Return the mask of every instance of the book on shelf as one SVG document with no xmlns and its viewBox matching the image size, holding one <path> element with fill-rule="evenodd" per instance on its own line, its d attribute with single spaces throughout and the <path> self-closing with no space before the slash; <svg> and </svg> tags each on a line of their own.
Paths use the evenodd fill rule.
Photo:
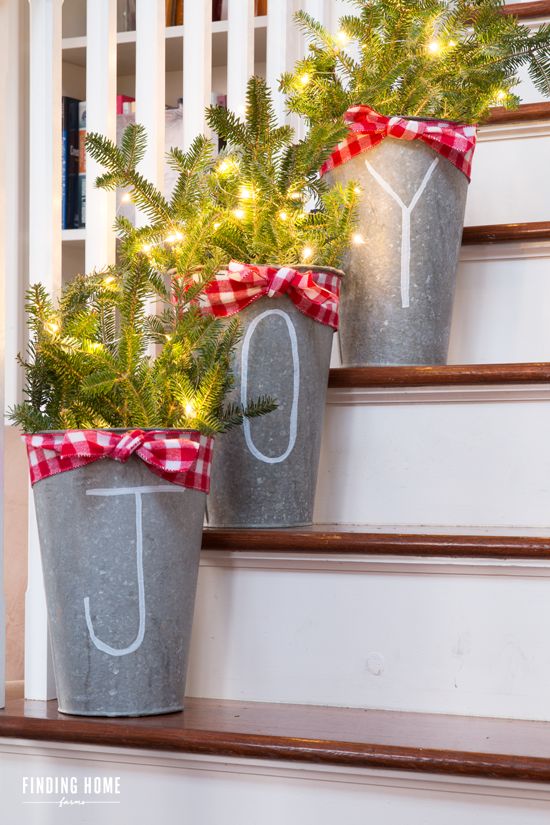
<svg viewBox="0 0 550 825">
<path fill-rule="evenodd" d="M 86 153 L 85 149 L 86 131 L 86 101 L 79 102 L 79 185 L 78 189 L 79 199 L 79 216 L 78 227 L 85 227 L 86 219 Z"/>
<path fill-rule="evenodd" d="M 135 103 L 135 98 L 130 96 L 120 94 L 116 98 L 116 114 L 119 115 L 133 111 L 132 107 L 128 108 L 127 104 Z"/>
<path fill-rule="evenodd" d="M 78 228 L 80 207 L 79 198 L 79 161 L 80 157 L 79 142 L 79 100 L 65 95 L 62 99 L 62 228 L 67 229 Z"/>
<path fill-rule="evenodd" d="M 165 22 L 167 27 L 183 25 L 184 19 L 184 0 L 165 0 Z M 227 19 L 227 0 L 212 0 L 212 21 L 215 22 Z M 267 0 L 255 0 L 254 7 L 254 12 L 255 16 L 262 16 L 267 14 Z M 196 3 L 201 0 L 195 0 Z M 209 0 L 202 0 L 206 2 Z"/>
</svg>

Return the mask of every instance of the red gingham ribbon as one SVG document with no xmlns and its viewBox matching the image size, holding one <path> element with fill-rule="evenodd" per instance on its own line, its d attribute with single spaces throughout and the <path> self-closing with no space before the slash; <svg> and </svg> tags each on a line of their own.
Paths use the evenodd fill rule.
<svg viewBox="0 0 550 825">
<path fill-rule="evenodd" d="M 72 470 L 100 459 L 108 458 L 125 463 L 133 453 L 146 463 L 153 473 L 174 484 L 208 493 L 209 489 L 213 439 L 196 432 L 174 430 L 170 431 L 145 431 L 137 429 L 123 433 L 89 429 L 91 430 L 70 430 L 59 433 L 24 434 L 23 438 L 27 447 L 31 481 L 32 485 L 55 474 Z"/>
<path fill-rule="evenodd" d="M 301 312 L 320 323 L 338 329 L 338 317 L 340 278 L 335 274 L 320 272 L 300 272 L 292 268 L 245 264 L 231 261 L 227 271 L 220 272 L 215 280 L 210 283 L 201 297 L 201 305 L 204 312 L 223 317 L 235 314 L 262 297 L 276 297 L 287 295 Z"/>
<path fill-rule="evenodd" d="M 367 105 L 349 107 L 344 117 L 350 128 L 350 133 L 336 148 L 321 168 L 321 175 L 346 162 L 355 156 L 376 146 L 386 137 L 408 140 L 421 140 L 457 167 L 470 181 L 472 160 L 476 144 L 476 127 L 442 121 L 413 120 L 402 117 L 388 117 L 378 113 Z"/>
</svg>

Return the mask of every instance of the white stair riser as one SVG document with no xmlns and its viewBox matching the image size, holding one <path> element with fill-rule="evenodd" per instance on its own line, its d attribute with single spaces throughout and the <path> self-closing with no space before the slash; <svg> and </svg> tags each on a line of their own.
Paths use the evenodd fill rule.
<svg viewBox="0 0 550 825">
<path fill-rule="evenodd" d="M 547 436 L 550 413 L 550 400 L 466 402 L 461 398 L 476 399 L 475 388 L 435 388 L 357 391 L 360 400 L 365 398 L 368 403 L 354 403 L 354 391 L 329 392 L 316 498 L 315 521 L 322 523 L 355 523 L 420 525 L 429 524 L 454 525 L 533 526 L 550 524 L 550 441 Z M 522 398 L 530 389 L 508 387 L 494 390 L 496 398 Z M 533 388 L 533 397 L 548 398 L 548 388 Z"/>
<path fill-rule="evenodd" d="M 506 363 L 550 360 L 550 242 L 530 242 L 521 244 L 505 244 L 463 247 L 458 273 L 448 363 Z"/>
<path fill-rule="evenodd" d="M 478 225 L 517 222 L 542 221 L 548 219 L 548 193 L 550 186 L 550 122 L 538 123 L 523 123 L 513 127 L 514 137 L 524 134 L 524 139 L 500 139 L 503 133 L 510 133 L 512 124 L 490 126 L 481 131 L 472 166 L 472 180 L 469 189 L 465 221 L 467 225 Z"/>
<path fill-rule="evenodd" d="M 71 822 L 100 822 L 104 825 L 148 825 L 152 822 L 223 823 L 227 825 L 280 825 L 286 823 L 305 825 L 332 825 L 336 820 L 351 825 L 364 825 L 365 821 L 395 825 L 441 825 L 464 825 L 464 821 L 476 825 L 547 825 L 550 802 L 550 786 L 429 776 L 414 773 L 345 769 L 278 762 L 193 757 L 142 751 L 63 745 L 4 740 L 0 744 L 0 784 L 5 822 L 34 822 L 55 821 L 64 816 Z M 24 776 L 74 777 L 81 789 L 87 777 L 120 777 L 120 793 L 115 799 L 119 804 L 77 806 L 77 810 L 57 809 L 55 805 L 22 805 L 24 799 L 37 801 L 37 797 L 21 796 Z"/>
<path fill-rule="evenodd" d="M 251 561 L 246 553 L 219 558 L 212 552 L 202 561 L 194 622 L 192 652 L 187 685 L 187 695 L 209 698 L 330 705 L 507 718 L 550 720 L 550 647 L 547 640 L 550 623 L 550 567 L 534 570 L 520 567 L 515 570 L 429 562 L 364 561 L 354 565 L 341 559 L 258 558 Z"/>
<path fill-rule="evenodd" d="M 448 360 L 449 364 L 516 363 L 550 360 L 550 241 L 463 246 L 458 270 Z M 341 366 L 336 335 L 332 361 L 333 368 Z M 395 272 L 396 284 L 399 280 L 398 265 Z"/>
</svg>

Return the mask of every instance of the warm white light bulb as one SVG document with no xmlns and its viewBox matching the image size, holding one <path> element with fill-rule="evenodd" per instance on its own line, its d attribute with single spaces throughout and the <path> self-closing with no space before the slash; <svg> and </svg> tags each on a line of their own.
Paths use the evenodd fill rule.
<svg viewBox="0 0 550 825">
<path fill-rule="evenodd" d="M 503 90 L 499 90 L 497 94 L 496 95 L 496 100 L 500 102 L 504 101 L 507 97 L 507 93 Z"/>
<path fill-rule="evenodd" d="M 194 417 L 196 413 L 194 405 L 190 402 L 186 402 L 184 409 L 185 413 L 186 416 L 192 418 Z"/>
<path fill-rule="evenodd" d="M 240 198 L 244 200 L 247 200 L 252 198 L 253 194 L 251 189 L 247 186 L 242 185 L 240 189 Z"/>
<path fill-rule="evenodd" d="M 113 276 L 108 276 L 103 280 L 103 284 L 106 286 L 108 286 L 113 283 L 115 279 L 114 278 Z"/>
<path fill-rule="evenodd" d="M 227 159 L 220 162 L 217 167 L 217 170 L 219 174 L 226 174 L 230 171 L 232 167 L 232 163 Z"/>
<path fill-rule="evenodd" d="M 457 44 L 456 41 L 452 40 L 450 40 L 448 45 L 452 48 L 456 47 Z"/>
<path fill-rule="evenodd" d="M 215 222 L 213 225 L 214 230 L 218 230 L 221 225 L 221 223 L 219 222 Z"/>
<path fill-rule="evenodd" d="M 130 193 L 126 192 L 122 195 L 121 199 L 121 203 L 128 203 L 132 202 L 132 197 Z"/>
<path fill-rule="evenodd" d="M 176 237 L 174 234 L 170 234 L 165 237 L 165 242 L 171 244 L 175 242 L 176 241 Z"/>
<path fill-rule="evenodd" d="M 354 194 L 358 195 L 362 194 L 362 190 L 360 186 L 355 186 L 353 190 Z"/>
<path fill-rule="evenodd" d="M 60 325 L 55 322 L 51 322 L 47 324 L 46 325 L 46 329 L 52 334 L 56 334 L 59 330 L 59 326 Z"/>
<path fill-rule="evenodd" d="M 365 243 L 365 239 L 364 238 L 360 233 L 354 233 L 352 236 L 352 243 L 355 245 L 361 245 Z"/>
<path fill-rule="evenodd" d="M 310 81 L 310 75 L 306 72 L 305 72 L 300 75 L 299 80 L 300 84 L 304 87 L 308 85 Z"/>
<path fill-rule="evenodd" d="M 314 254 L 314 250 L 310 246 L 306 246 L 302 251 L 302 259 L 305 261 L 309 260 L 313 255 Z"/>
<path fill-rule="evenodd" d="M 233 210 L 233 214 L 235 218 L 239 219 L 239 220 L 244 218 L 245 217 L 245 213 L 243 209 L 239 208 Z"/>
<path fill-rule="evenodd" d="M 285 221 L 288 219 L 288 215 L 287 212 L 283 211 L 282 210 L 279 214 L 279 218 L 281 221 Z"/>
<path fill-rule="evenodd" d="M 436 40 L 432 40 L 428 45 L 428 50 L 432 55 L 436 55 L 440 53 L 442 48 L 440 41 Z"/>
<path fill-rule="evenodd" d="M 336 34 L 335 38 L 339 46 L 344 46 L 348 43 L 350 39 L 348 34 L 345 31 L 341 30 Z"/>
<path fill-rule="evenodd" d="M 295 191 L 293 192 L 289 192 L 289 195 L 288 195 L 291 200 L 298 201 L 302 200 L 302 195 L 299 191 Z"/>
<path fill-rule="evenodd" d="M 152 247 L 153 246 L 149 243 L 144 243 L 141 248 L 141 251 L 145 253 L 147 253 L 151 251 Z"/>
</svg>

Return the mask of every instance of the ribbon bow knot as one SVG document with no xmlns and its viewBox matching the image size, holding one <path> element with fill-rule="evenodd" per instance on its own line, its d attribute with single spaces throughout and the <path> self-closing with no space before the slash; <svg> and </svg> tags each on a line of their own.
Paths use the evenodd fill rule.
<svg viewBox="0 0 550 825">
<path fill-rule="evenodd" d="M 469 180 L 471 176 L 471 166 L 476 143 L 476 127 L 472 125 L 462 124 L 445 121 L 416 120 L 409 118 L 396 116 L 388 117 L 377 112 L 368 106 L 353 106 L 348 109 L 344 117 L 350 128 L 349 134 L 335 149 L 319 171 L 323 174 L 343 164 L 357 155 L 374 147 L 387 137 L 405 140 L 421 140 L 459 169 Z"/>
<path fill-rule="evenodd" d="M 205 492 L 209 490 L 210 469 L 213 439 L 195 432 L 175 431 L 146 431 L 137 429 L 123 434 L 104 430 L 70 430 L 63 433 L 46 433 L 22 436 L 27 447 L 32 485 L 49 476 L 75 469 L 101 459 L 107 458 L 123 463 L 134 455 L 144 462 L 152 472 L 171 483 Z"/>
<path fill-rule="evenodd" d="M 235 314 L 262 297 L 274 298 L 286 295 L 301 312 L 314 320 L 338 329 L 339 278 L 336 274 L 323 272 L 301 272 L 291 267 L 279 267 L 247 264 L 231 261 L 226 271 L 220 273 L 214 282 L 210 283 L 201 297 L 203 311 L 218 317 L 225 317 Z"/>
</svg>

